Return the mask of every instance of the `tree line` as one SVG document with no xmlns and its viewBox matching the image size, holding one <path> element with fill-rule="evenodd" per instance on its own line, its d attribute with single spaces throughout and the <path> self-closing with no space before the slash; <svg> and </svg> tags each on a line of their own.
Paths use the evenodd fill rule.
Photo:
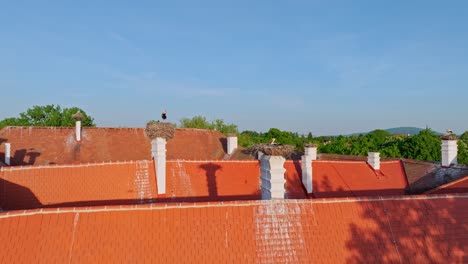
<svg viewBox="0 0 468 264">
<path fill-rule="evenodd" d="M 422 130 L 416 135 L 410 136 L 394 135 L 384 130 L 378 129 L 366 134 L 346 136 L 322 136 L 316 137 L 310 132 L 306 135 L 295 132 L 285 131 L 275 128 L 271 128 L 266 132 L 259 132 L 247 130 L 239 133 L 237 125 L 233 124 L 226 124 L 223 120 L 219 119 L 212 122 L 207 121 L 205 117 L 197 116 L 191 119 L 185 118 L 181 120 L 179 127 L 214 129 L 218 130 L 224 134 L 233 133 L 238 134 L 238 142 L 240 146 L 247 148 L 259 143 L 269 143 L 274 137 L 276 143 L 292 145 L 295 146 L 297 151 L 303 151 L 305 144 L 314 144 L 318 146 L 319 153 L 341 154 L 348 155 L 361 155 L 365 156 L 369 152 L 380 152 L 381 157 L 398 158 L 405 158 L 428 161 L 441 161 L 441 141 L 440 136 L 429 128 Z M 468 130 L 458 137 L 458 162 L 461 164 L 468 164 Z"/>
</svg>

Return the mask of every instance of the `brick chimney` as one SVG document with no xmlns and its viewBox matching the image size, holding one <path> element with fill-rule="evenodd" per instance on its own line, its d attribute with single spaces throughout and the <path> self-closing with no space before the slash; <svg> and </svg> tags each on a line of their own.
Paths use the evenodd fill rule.
<svg viewBox="0 0 468 264">
<path fill-rule="evenodd" d="M 312 161 L 316 160 L 317 158 L 317 147 L 315 146 L 306 146 L 304 155 L 302 157 L 302 182 L 305 188 L 309 194 L 313 192 L 312 180 L 313 178 Z"/>
<path fill-rule="evenodd" d="M 11 149 L 11 144 L 9 143 L 5 143 L 5 164 L 9 166 L 10 165 Z"/>
<path fill-rule="evenodd" d="M 451 164 L 455 164 L 455 166 L 458 162 L 457 161 L 458 146 L 457 142 L 458 142 L 457 138 L 454 136 L 444 136 L 440 139 L 442 139 L 441 151 L 442 161 L 442 166 L 447 167 L 451 165 Z"/>
<path fill-rule="evenodd" d="M 261 162 L 261 173 L 260 177 L 261 179 L 261 184 L 262 200 L 281 199 L 287 198 L 285 187 L 285 173 L 286 171 L 284 167 L 285 159 L 281 156 L 277 156 L 263 155 L 260 160 Z"/>
<path fill-rule="evenodd" d="M 238 146 L 238 139 L 236 135 L 231 134 L 227 136 L 227 154 L 230 155 L 231 155 Z"/>
<path fill-rule="evenodd" d="M 368 159 L 367 163 L 375 170 L 380 170 L 380 153 L 378 152 L 368 152 Z"/>
<path fill-rule="evenodd" d="M 152 156 L 155 162 L 157 180 L 158 194 L 165 194 L 166 192 L 166 140 L 165 138 L 157 137 L 151 141 L 152 147 Z"/>
</svg>

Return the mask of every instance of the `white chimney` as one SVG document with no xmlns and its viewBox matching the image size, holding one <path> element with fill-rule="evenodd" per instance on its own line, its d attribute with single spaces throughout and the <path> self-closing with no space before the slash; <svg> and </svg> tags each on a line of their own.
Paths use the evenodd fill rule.
<svg viewBox="0 0 468 264">
<path fill-rule="evenodd" d="M 238 146 L 238 140 L 237 136 L 233 135 L 228 135 L 227 138 L 227 154 L 231 155 Z"/>
<path fill-rule="evenodd" d="M 286 171 L 284 167 L 285 158 L 281 156 L 275 156 L 263 155 L 261 159 L 261 176 L 260 174 L 261 182 L 262 200 L 281 199 L 288 198 L 286 197 L 285 182 L 285 173 Z"/>
<path fill-rule="evenodd" d="M 158 137 L 157 138 L 152 140 L 151 142 L 152 146 L 152 156 L 155 162 L 155 168 L 157 179 L 158 194 L 165 194 L 166 192 L 166 139 Z"/>
<path fill-rule="evenodd" d="M 262 160 L 261 159 L 264 154 L 263 152 L 259 151 L 257 152 L 258 160 Z"/>
<path fill-rule="evenodd" d="M 312 180 L 313 178 L 312 165 L 312 161 L 317 159 L 317 147 L 313 146 L 306 146 L 305 150 L 305 154 L 302 157 L 302 182 L 305 188 L 309 194 L 313 192 Z"/>
<path fill-rule="evenodd" d="M 317 147 L 315 146 L 306 146 L 305 149 L 305 155 L 306 155 L 312 158 L 312 160 L 317 160 Z"/>
<path fill-rule="evenodd" d="M 77 120 L 79 121 L 76 121 L 76 141 L 80 142 L 81 140 L 81 121 Z"/>
<path fill-rule="evenodd" d="M 457 164 L 457 155 L 458 149 L 457 140 L 455 139 L 442 139 L 442 153 L 441 151 L 442 159 L 442 166 L 448 167 L 452 164 Z"/>
<path fill-rule="evenodd" d="M 9 143 L 5 143 L 5 163 L 6 165 L 10 165 L 11 149 L 11 144 Z"/>
<path fill-rule="evenodd" d="M 380 170 L 380 153 L 378 152 L 368 152 L 368 161 L 367 161 L 370 166 L 375 170 Z"/>
<path fill-rule="evenodd" d="M 305 188 L 309 194 L 312 193 L 312 157 L 307 155 L 303 155 L 302 158 L 302 182 Z"/>
</svg>

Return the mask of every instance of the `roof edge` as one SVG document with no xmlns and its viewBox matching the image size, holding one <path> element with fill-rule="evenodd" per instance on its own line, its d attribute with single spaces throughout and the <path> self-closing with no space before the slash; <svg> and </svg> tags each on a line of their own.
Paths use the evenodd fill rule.
<svg viewBox="0 0 468 264">
<path fill-rule="evenodd" d="M 447 183 L 432 189 L 425 192 L 423 193 L 426 194 L 431 194 L 439 190 L 444 189 L 448 187 L 456 184 L 463 181 L 468 180 L 468 175 L 467 175 L 463 177 L 454 181 Z"/>
</svg>

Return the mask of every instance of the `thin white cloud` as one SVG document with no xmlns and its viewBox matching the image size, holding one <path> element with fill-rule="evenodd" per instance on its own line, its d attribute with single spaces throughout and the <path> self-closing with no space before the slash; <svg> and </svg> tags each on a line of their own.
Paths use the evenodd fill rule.
<svg viewBox="0 0 468 264">
<path fill-rule="evenodd" d="M 109 32 L 108 35 L 110 39 L 121 44 L 122 45 L 126 48 L 138 54 L 139 55 L 144 55 L 144 53 L 142 49 L 138 47 L 127 37 L 120 33 L 116 32 Z"/>
</svg>

